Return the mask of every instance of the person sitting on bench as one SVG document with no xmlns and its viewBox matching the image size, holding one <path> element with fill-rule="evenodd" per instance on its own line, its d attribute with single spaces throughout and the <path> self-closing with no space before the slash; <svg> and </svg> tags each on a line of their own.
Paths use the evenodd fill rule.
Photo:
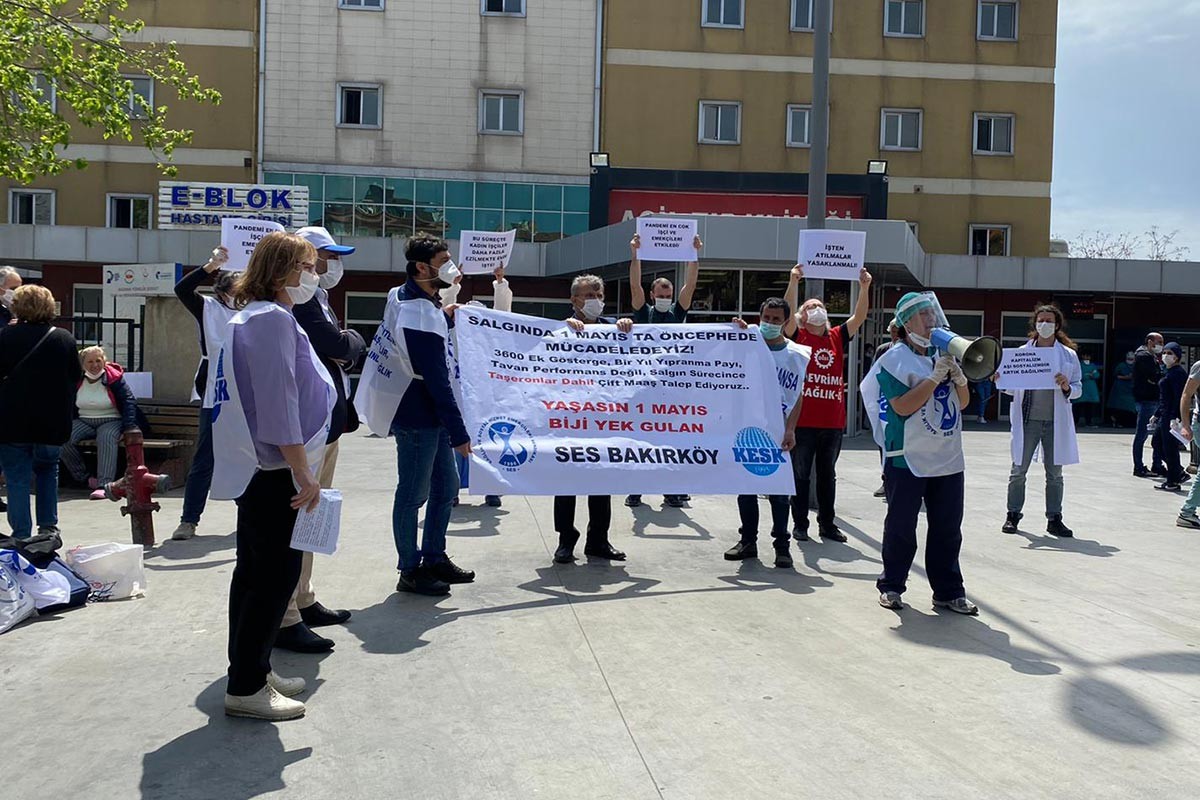
<svg viewBox="0 0 1200 800">
<path fill-rule="evenodd" d="M 122 438 L 130 432 L 139 430 L 137 403 L 124 377 L 124 368 L 114 363 L 108 363 L 103 347 L 93 346 L 80 351 L 80 357 L 85 376 L 78 384 L 76 399 L 76 413 L 70 439 L 61 449 L 60 458 L 73 478 L 93 490 L 90 499 L 95 500 L 105 499 L 104 486 L 116 479 L 119 448 Z M 97 469 L 95 477 L 88 477 L 87 468 L 78 448 L 78 443 L 94 438 L 97 449 Z"/>
</svg>

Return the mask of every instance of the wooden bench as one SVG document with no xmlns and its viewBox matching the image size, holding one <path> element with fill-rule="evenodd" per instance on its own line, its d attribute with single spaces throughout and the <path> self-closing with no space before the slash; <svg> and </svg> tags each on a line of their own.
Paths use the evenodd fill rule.
<svg viewBox="0 0 1200 800">
<path fill-rule="evenodd" d="M 148 421 L 150 429 L 144 439 L 143 445 L 148 468 L 152 471 L 170 475 L 172 488 L 180 488 L 184 485 L 196 447 L 199 424 L 199 407 L 195 405 L 149 399 L 139 401 L 139 406 Z M 80 447 L 94 450 L 97 444 L 93 438 L 77 443 Z"/>
</svg>

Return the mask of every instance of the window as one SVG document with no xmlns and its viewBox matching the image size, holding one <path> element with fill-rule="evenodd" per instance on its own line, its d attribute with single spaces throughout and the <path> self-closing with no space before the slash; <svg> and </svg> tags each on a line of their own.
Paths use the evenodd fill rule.
<svg viewBox="0 0 1200 800">
<path fill-rule="evenodd" d="M 1002 225 L 978 224 L 970 226 L 970 254 L 988 256 L 1009 256 L 1011 225 Z"/>
<path fill-rule="evenodd" d="M 347 328 L 357 330 L 368 344 L 372 341 L 383 318 L 388 294 L 386 293 L 346 292 L 345 297 L 345 310 L 344 317 Z"/>
<path fill-rule="evenodd" d="M 525 0 L 481 0 L 481 13 L 484 15 L 500 15 L 525 16 Z"/>
<path fill-rule="evenodd" d="M 381 86 L 369 84 L 338 84 L 337 125 L 344 127 L 381 128 Z"/>
<path fill-rule="evenodd" d="M 787 136 L 786 143 L 788 147 L 807 147 L 811 146 L 810 130 L 811 106 L 805 105 L 788 105 L 787 110 Z"/>
<path fill-rule="evenodd" d="M 339 0 L 339 7 L 348 9 L 380 11 L 384 10 L 384 0 Z"/>
<path fill-rule="evenodd" d="M 699 119 L 699 143 L 738 144 L 740 140 L 740 103 L 732 102 L 717 102 L 701 101 Z"/>
<path fill-rule="evenodd" d="M 150 216 L 151 200 L 148 195 L 110 195 L 106 196 L 108 201 L 107 216 L 107 227 L 114 228 L 139 229 L 151 229 Z"/>
<path fill-rule="evenodd" d="M 881 136 L 881 150 L 920 150 L 922 143 L 922 124 L 923 112 L 919 110 L 891 109 L 884 109 L 882 113 Z"/>
<path fill-rule="evenodd" d="M 978 6 L 978 38 L 988 40 L 1016 41 L 1017 35 L 1018 2 L 992 2 L 988 0 L 980 0 Z"/>
<path fill-rule="evenodd" d="M 55 192 L 51 190 L 9 190 L 10 224 L 51 225 L 55 224 Z"/>
<path fill-rule="evenodd" d="M 810 31 L 814 29 L 814 0 L 792 0 L 791 19 L 791 29 Z"/>
<path fill-rule="evenodd" d="M 480 133 L 519 135 L 523 133 L 523 92 L 495 92 L 485 91 L 480 93 Z"/>
<path fill-rule="evenodd" d="M 153 96 L 153 79 L 145 76 L 124 76 L 131 84 L 131 89 L 127 104 L 127 113 L 131 119 L 145 119 L 149 116 L 146 109 L 152 109 L 154 101 Z M 145 109 L 139 99 L 145 103 Z"/>
<path fill-rule="evenodd" d="M 744 27 L 743 19 L 744 13 L 744 0 L 704 0 L 703 27 L 721 27 L 740 28 Z"/>
<path fill-rule="evenodd" d="M 1013 155 L 1013 116 L 1000 114 L 983 114 L 977 113 L 974 118 L 975 122 L 975 134 L 974 153 L 984 155 Z"/>
<path fill-rule="evenodd" d="M 920 37 L 924 35 L 925 22 L 924 18 L 925 8 L 924 0 L 887 0 L 885 7 L 885 36 Z"/>
</svg>

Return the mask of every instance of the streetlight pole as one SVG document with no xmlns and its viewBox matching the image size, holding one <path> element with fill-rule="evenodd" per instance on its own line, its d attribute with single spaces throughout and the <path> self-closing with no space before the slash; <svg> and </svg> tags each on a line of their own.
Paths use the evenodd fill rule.
<svg viewBox="0 0 1200 800">
<path fill-rule="evenodd" d="M 833 0 L 814 0 L 814 47 L 812 73 L 813 86 L 812 95 L 810 166 L 808 185 L 808 201 L 807 228 L 811 230 L 824 229 L 827 212 L 828 147 L 829 139 L 829 84 L 831 28 Z M 824 298 L 823 281 L 806 281 L 806 293 L 811 297 Z"/>
</svg>

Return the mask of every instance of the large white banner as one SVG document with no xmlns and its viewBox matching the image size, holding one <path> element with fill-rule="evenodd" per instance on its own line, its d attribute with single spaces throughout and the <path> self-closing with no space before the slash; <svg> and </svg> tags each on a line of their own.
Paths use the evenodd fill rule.
<svg viewBox="0 0 1200 800">
<path fill-rule="evenodd" d="M 792 494 L 794 483 L 788 454 L 780 450 L 783 426 L 775 364 L 756 327 L 744 331 L 731 324 L 645 325 L 623 334 L 612 325 L 594 325 L 581 332 L 572 332 L 565 323 L 467 306 L 456 310 L 457 352 L 462 385 L 464 415 L 473 448 L 470 487 L 471 494 L 559 495 L 564 494 Z"/>
</svg>

